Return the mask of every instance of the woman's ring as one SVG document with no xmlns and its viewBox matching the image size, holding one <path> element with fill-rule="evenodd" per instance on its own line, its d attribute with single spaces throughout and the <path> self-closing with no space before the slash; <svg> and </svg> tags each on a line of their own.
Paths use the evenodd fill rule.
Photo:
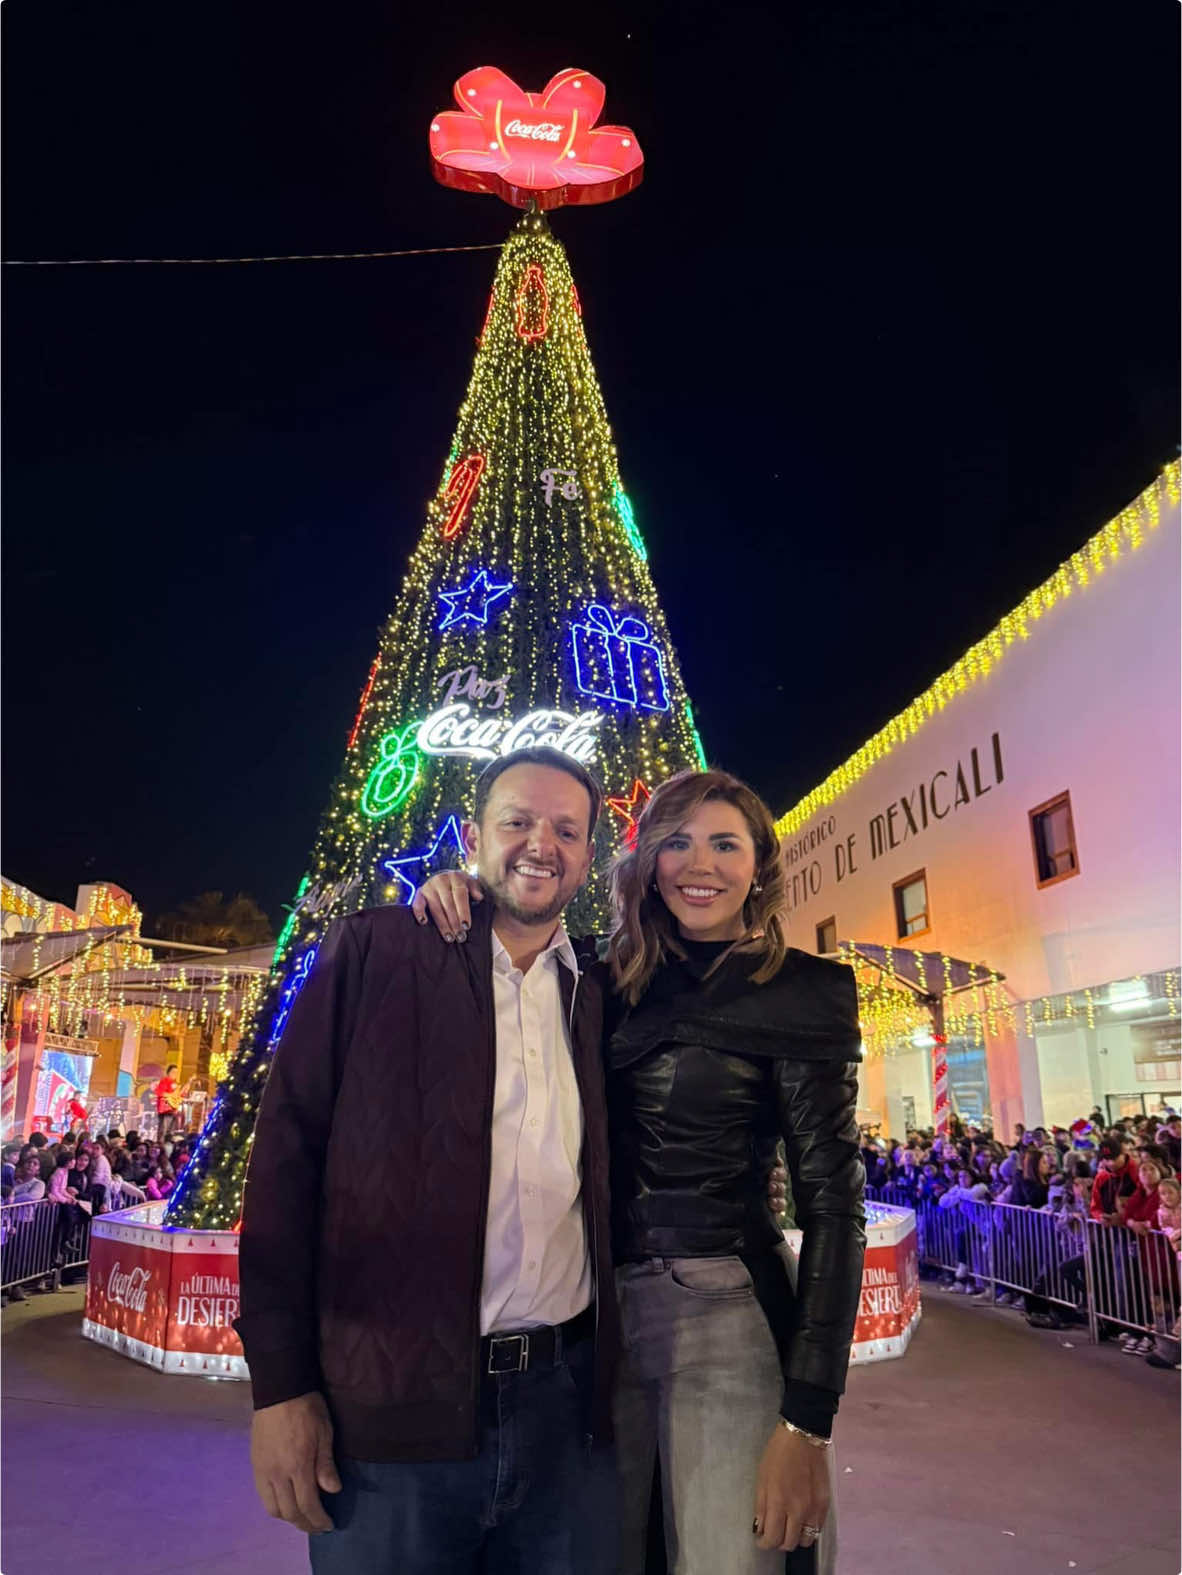
<svg viewBox="0 0 1182 1575">
<path fill-rule="evenodd" d="M 803 1524 L 801 1530 L 801 1539 L 805 1546 L 810 1545 L 817 1540 L 820 1534 L 820 1528 L 809 1524 Z"/>
</svg>

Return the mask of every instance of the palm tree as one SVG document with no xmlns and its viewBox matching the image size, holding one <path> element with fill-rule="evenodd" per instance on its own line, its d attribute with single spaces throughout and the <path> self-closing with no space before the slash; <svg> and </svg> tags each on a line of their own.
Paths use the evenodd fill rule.
<svg viewBox="0 0 1182 1575">
<path fill-rule="evenodd" d="M 264 945 L 274 939 L 270 920 L 253 897 L 240 891 L 227 901 L 222 891 L 206 891 L 180 903 L 177 909 L 159 916 L 158 927 L 162 938 L 195 944 L 223 947 L 228 949 Z"/>
</svg>

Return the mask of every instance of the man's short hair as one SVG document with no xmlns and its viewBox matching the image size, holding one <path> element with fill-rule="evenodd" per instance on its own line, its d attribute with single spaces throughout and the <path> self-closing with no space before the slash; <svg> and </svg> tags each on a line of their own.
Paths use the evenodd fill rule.
<svg viewBox="0 0 1182 1575">
<path fill-rule="evenodd" d="M 603 803 L 603 790 L 592 774 L 571 755 L 549 745 L 536 745 L 521 748 L 500 756 L 488 764 L 477 779 L 475 794 L 474 817 L 477 823 L 481 822 L 493 784 L 507 770 L 520 765 L 544 766 L 564 772 L 582 785 L 587 791 L 590 801 L 588 840 L 593 836 Z"/>
<path fill-rule="evenodd" d="M 171 1063 L 166 1066 L 166 1074 L 172 1071 L 177 1070 L 177 1063 Z"/>
<path fill-rule="evenodd" d="M 47 1146 L 48 1140 L 44 1132 L 38 1131 L 32 1134 L 29 1139 L 29 1143 L 39 1148 Z"/>
</svg>

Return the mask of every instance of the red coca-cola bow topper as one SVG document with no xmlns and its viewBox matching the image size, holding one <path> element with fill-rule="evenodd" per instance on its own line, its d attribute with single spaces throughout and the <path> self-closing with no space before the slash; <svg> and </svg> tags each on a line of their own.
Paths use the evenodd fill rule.
<svg viewBox="0 0 1182 1575">
<path fill-rule="evenodd" d="M 588 72 L 570 68 L 557 73 L 540 93 L 527 93 L 496 67 L 479 67 L 459 77 L 453 92 L 462 112 L 446 111 L 433 117 L 429 139 L 433 170 L 439 182 L 459 189 L 496 195 L 517 208 L 527 207 L 532 199 L 543 209 L 610 201 L 631 191 L 643 177 L 643 155 L 633 131 L 623 126 L 594 126 L 605 102 L 605 85 Z"/>
</svg>

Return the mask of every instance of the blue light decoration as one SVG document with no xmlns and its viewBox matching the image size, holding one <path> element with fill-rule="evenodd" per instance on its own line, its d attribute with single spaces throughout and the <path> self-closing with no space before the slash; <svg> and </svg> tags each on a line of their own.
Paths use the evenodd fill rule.
<svg viewBox="0 0 1182 1575">
<path fill-rule="evenodd" d="M 647 562 L 648 556 L 646 547 L 635 520 L 634 512 L 630 500 L 618 479 L 613 487 L 613 502 L 621 525 L 633 550 L 642 561 Z"/>
<path fill-rule="evenodd" d="M 514 589 L 512 582 L 492 583 L 486 570 L 482 569 L 467 585 L 454 591 L 443 591 L 438 593 L 438 599 L 446 605 L 447 610 L 438 627 L 441 631 L 468 621 L 487 627 L 490 610 L 497 601 Z"/>
<path fill-rule="evenodd" d="M 609 608 L 601 604 L 590 604 L 587 609 L 585 622 L 570 625 L 576 681 L 583 693 L 643 710 L 666 711 L 670 706 L 661 650 L 652 640 L 649 624 L 628 615 L 618 620 Z"/>
<path fill-rule="evenodd" d="M 266 1053 L 271 1054 L 277 1046 L 295 1000 L 306 982 L 317 954 L 317 947 L 312 946 L 297 959 L 279 997 L 279 1004 L 266 1047 Z"/>
<path fill-rule="evenodd" d="M 429 849 L 410 852 L 383 861 L 381 867 L 400 883 L 403 889 L 402 898 L 405 904 L 411 904 L 422 882 L 436 871 L 430 867 L 439 855 L 439 851 L 449 837 L 453 840 L 461 858 L 466 857 L 458 816 L 451 814 L 440 826 Z M 418 878 L 412 880 L 412 874 Z"/>
</svg>

